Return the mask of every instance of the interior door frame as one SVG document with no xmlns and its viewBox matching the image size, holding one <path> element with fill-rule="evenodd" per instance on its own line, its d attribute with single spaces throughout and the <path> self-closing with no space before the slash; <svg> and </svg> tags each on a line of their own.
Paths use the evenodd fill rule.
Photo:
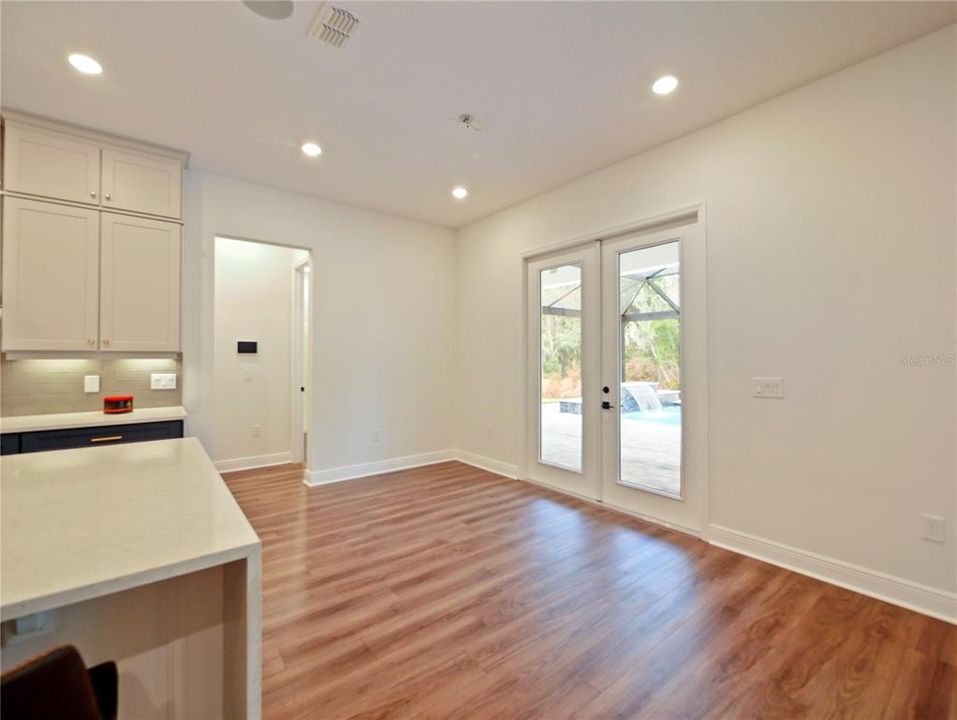
<svg viewBox="0 0 957 720">
<path fill-rule="evenodd" d="M 696 223 L 705 265 L 707 268 L 707 202 L 703 200 L 676 207 L 672 210 L 645 216 L 622 224 L 599 229 L 542 246 L 530 248 L 521 253 L 515 270 L 520 274 L 522 316 L 517 339 L 520 362 L 520 381 L 518 399 L 518 414 L 521 429 L 518 440 L 519 455 L 516 469 L 517 479 L 531 482 L 528 471 L 529 439 L 527 430 L 529 426 L 528 399 L 529 391 L 528 369 L 530 360 L 528 352 L 529 313 L 528 300 L 527 265 L 530 260 L 593 242 L 613 239 L 636 233 L 649 232 L 674 226 Z M 705 362 L 704 385 L 698 390 L 703 399 L 704 410 L 698 422 L 701 506 L 700 531 L 674 525 L 663 519 L 604 504 L 583 496 L 577 496 L 588 502 L 708 540 L 710 518 L 710 443 L 709 432 L 710 400 L 707 379 L 709 373 L 707 366 L 710 342 L 708 335 L 707 310 L 708 301 L 707 276 L 706 272 L 703 281 L 704 300 L 701 319 L 704 326 L 704 356 L 698 361 Z"/>
<path fill-rule="evenodd" d="M 291 462 L 302 463 L 308 471 L 309 465 L 308 448 L 303 446 L 303 438 L 312 424 L 310 412 L 311 380 L 311 367 L 303 362 L 307 347 L 311 350 L 312 324 L 311 320 L 312 278 L 312 258 L 311 251 L 306 257 L 294 264 L 292 270 L 293 278 L 292 309 L 293 325 L 291 334 L 292 346 L 291 361 L 292 371 L 291 433 Z M 309 294 L 310 304 L 308 308 L 304 304 L 304 288 L 305 284 L 310 284 Z M 306 388 L 305 392 L 296 390 L 297 386 Z M 302 331 L 305 324 L 306 332 Z M 311 351 L 308 356 L 311 361 Z"/>
</svg>

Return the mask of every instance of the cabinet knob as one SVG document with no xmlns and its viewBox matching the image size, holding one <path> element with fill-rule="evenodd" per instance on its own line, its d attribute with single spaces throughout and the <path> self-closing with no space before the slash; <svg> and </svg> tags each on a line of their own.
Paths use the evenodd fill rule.
<svg viewBox="0 0 957 720">
<path fill-rule="evenodd" d="M 97 194 L 95 190 L 90 192 L 90 197 L 95 199 Z"/>
<path fill-rule="evenodd" d="M 102 342 L 104 345 L 108 345 L 110 344 L 110 340 L 108 339 L 103 339 Z"/>
<path fill-rule="evenodd" d="M 88 344 L 93 345 L 95 344 L 95 338 L 91 338 L 93 337 L 87 339 Z"/>
<path fill-rule="evenodd" d="M 111 195 L 110 193 L 106 193 L 105 198 L 107 201 L 111 200 Z"/>
</svg>

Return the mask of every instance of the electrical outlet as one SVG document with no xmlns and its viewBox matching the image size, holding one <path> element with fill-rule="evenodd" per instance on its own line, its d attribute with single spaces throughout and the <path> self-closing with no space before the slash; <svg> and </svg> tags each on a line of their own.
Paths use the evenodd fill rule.
<svg viewBox="0 0 957 720">
<path fill-rule="evenodd" d="M 26 615 L 3 624 L 3 645 L 15 644 L 53 633 L 57 626 L 56 610 L 48 610 Z"/>
<path fill-rule="evenodd" d="M 493 430 L 491 426 L 486 427 L 486 438 L 487 440 L 491 440 L 493 436 Z"/>
<path fill-rule="evenodd" d="M 86 375 L 84 378 L 84 393 L 98 393 L 100 390 L 100 379 L 99 375 Z"/>
<path fill-rule="evenodd" d="M 251 427 L 252 437 L 260 437 L 261 435 L 262 425 L 252 425 Z"/>
<path fill-rule="evenodd" d="M 783 380 L 779 377 L 751 377 L 753 388 L 753 397 L 758 398 L 765 398 L 780 399 L 784 397 L 783 386 Z"/>
<path fill-rule="evenodd" d="M 943 517 L 928 515 L 921 515 L 922 525 L 922 538 L 929 541 L 937 543 L 944 543 L 946 536 L 946 521 Z"/>
<path fill-rule="evenodd" d="M 176 389 L 176 379 L 177 377 L 175 373 L 151 373 L 150 380 L 150 390 L 171 390 Z"/>
<path fill-rule="evenodd" d="M 381 431 L 379 428 L 375 428 L 372 430 L 371 437 L 373 442 L 379 442 L 381 439 Z"/>
<path fill-rule="evenodd" d="M 242 378 L 243 382 L 252 382 L 253 374 L 252 370 L 247 368 L 243 370 L 243 374 Z"/>
</svg>

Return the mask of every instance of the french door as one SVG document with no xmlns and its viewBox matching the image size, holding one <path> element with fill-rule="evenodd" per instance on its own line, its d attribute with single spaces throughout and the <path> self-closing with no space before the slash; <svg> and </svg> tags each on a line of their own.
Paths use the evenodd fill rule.
<svg viewBox="0 0 957 720">
<path fill-rule="evenodd" d="M 692 532 L 700 532 L 706 501 L 706 399 L 705 255 L 697 223 L 592 242 L 569 251 L 528 261 L 529 420 L 527 471 L 529 479 Z"/>
</svg>

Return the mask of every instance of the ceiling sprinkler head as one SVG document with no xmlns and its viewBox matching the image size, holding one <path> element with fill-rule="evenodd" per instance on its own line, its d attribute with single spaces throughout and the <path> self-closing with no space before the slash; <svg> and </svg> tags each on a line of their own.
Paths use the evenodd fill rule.
<svg viewBox="0 0 957 720">
<path fill-rule="evenodd" d="M 470 130 L 477 131 L 481 131 L 484 123 L 471 113 L 463 113 L 456 118 L 459 124 Z"/>
</svg>

